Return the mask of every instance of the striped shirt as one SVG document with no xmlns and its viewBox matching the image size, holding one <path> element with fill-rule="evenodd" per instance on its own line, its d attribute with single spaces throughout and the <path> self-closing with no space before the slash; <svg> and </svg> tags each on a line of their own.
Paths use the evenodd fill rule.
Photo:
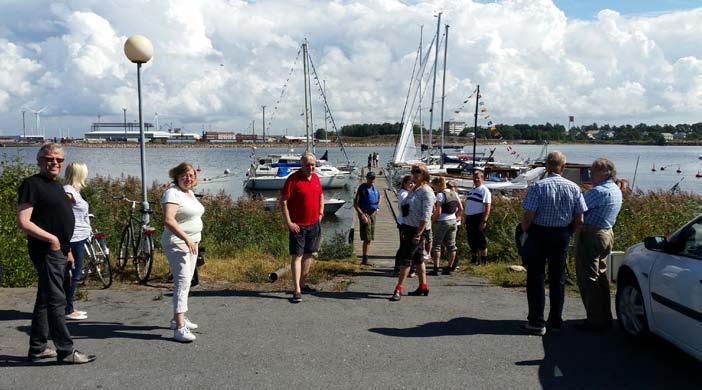
<svg viewBox="0 0 702 390">
<path fill-rule="evenodd" d="M 542 226 L 551 227 L 566 227 L 571 223 L 575 214 L 585 212 L 588 208 L 579 187 L 571 181 L 555 173 L 550 173 L 547 177 L 534 183 L 529 189 L 522 203 L 522 207 L 527 210 L 534 211 L 535 215 L 532 223 Z"/>
<path fill-rule="evenodd" d="M 622 193 L 618 186 L 610 179 L 606 179 L 595 184 L 595 186 L 584 194 L 584 198 L 588 209 L 584 216 L 584 223 L 590 225 L 605 229 L 611 229 L 616 222 L 616 219 L 622 205 Z"/>
<path fill-rule="evenodd" d="M 464 210 L 464 215 L 476 215 L 484 213 L 485 209 L 485 204 L 491 204 L 491 193 L 487 187 L 483 184 L 484 185 L 474 188 L 467 194 L 466 199 Z"/>
</svg>

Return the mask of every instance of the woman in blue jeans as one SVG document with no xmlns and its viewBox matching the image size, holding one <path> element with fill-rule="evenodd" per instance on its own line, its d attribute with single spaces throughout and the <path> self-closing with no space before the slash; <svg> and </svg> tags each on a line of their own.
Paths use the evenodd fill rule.
<svg viewBox="0 0 702 390">
<path fill-rule="evenodd" d="M 76 162 L 71 162 L 66 169 L 64 190 L 71 201 L 75 219 L 75 223 L 73 235 L 70 241 L 71 249 L 74 259 L 74 267 L 68 270 L 68 274 L 64 280 L 64 287 L 66 298 L 66 319 L 73 320 L 80 320 L 87 319 L 87 313 L 83 311 L 75 310 L 74 305 L 74 298 L 76 289 L 82 275 L 85 243 L 89 238 L 91 230 L 89 215 L 89 205 L 80 194 L 80 190 L 85 187 L 85 183 L 88 173 L 87 167 L 84 163 Z"/>
</svg>

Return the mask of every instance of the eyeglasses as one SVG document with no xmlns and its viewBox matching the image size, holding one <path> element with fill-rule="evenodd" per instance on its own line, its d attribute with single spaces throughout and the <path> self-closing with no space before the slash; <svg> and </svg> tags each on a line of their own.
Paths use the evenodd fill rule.
<svg viewBox="0 0 702 390">
<path fill-rule="evenodd" d="M 40 157 L 46 162 L 54 162 L 59 164 L 63 163 L 65 159 L 64 158 L 48 157 Z"/>
</svg>

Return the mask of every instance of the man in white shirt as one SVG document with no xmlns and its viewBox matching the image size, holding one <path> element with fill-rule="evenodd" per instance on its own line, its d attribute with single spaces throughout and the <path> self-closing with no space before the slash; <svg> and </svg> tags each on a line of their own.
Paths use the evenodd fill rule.
<svg viewBox="0 0 702 390">
<path fill-rule="evenodd" d="M 471 249 L 471 263 L 478 263 L 478 256 L 480 256 L 480 262 L 487 265 L 487 239 L 484 233 L 491 209 L 491 194 L 488 188 L 484 184 L 484 173 L 480 170 L 474 170 L 473 177 L 474 188 L 467 194 L 465 207 L 467 239 Z"/>
</svg>

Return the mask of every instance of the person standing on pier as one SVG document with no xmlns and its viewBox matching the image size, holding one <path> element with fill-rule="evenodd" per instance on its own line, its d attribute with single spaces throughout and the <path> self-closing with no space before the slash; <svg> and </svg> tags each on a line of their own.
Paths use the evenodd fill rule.
<svg viewBox="0 0 702 390">
<path fill-rule="evenodd" d="M 430 175 L 425 165 L 414 165 L 411 169 L 412 178 L 415 183 L 415 187 L 409 196 L 409 213 L 403 220 L 403 224 L 401 228 L 401 266 L 397 283 L 391 301 L 400 301 L 403 289 L 403 284 L 409 273 L 410 266 L 413 262 L 417 267 L 419 286 L 416 290 L 407 294 L 413 296 L 428 295 L 429 291 L 427 286 L 424 244 L 426 228 L 430 225 L 434 205 L 436 200 L 433 191 L 429 185 Z"/>
<path fill-rule="evenodd" d="M 433 215 L 432 219 L 433 243 L 431 251 L 434 267 L 430 275 L 439 276 L 439 265 L 441 256 L 442 246 L 446 248 L 448 263 L 444 270 L 443 274 L 450 275 L 457 251 L 456 242 L 457 222 L 461 217 L 463 212 L 463 208 L 457 193 L 448 188 L 444 177 L 438 177 L 432 180 L 432 185 L 436 193 L 436 203 L 434 207 Z"/>
<path fill-rule="evenodd" d="M 360 225 L 360 236 L 363 243 L 362 252 L 363 250 L 361 265 L 368 265 L 368 252 L 371 242 L 374 238 L 374 234 L 376 222 L 376 215 L 381 203 L 381 198 L 374 184 L 376 177 L 375 172 L 369 171 L 366 175 L 367 182 L 361 184 L 358 188 L 354 200 L 353 208 L 357 211 Z"/>
<path fill-rule="evenodd" d="M 71 203 L 62 186 L 56 181 L 64 161 L 64 151 L 60 144 L 46 143 L 39 150 L 36 157 L 40 172 L 23 180 L 18 191 L 17 227 L 27 234 L 28 253 L 37 273 L 37 294 L 33 312 L 30 333 L 30 345 L 27 358 L 33 362 L 43 359 L 56 358 L 60 364 L 81 364 L 95 361 L 95 355 L 87 355 L 76 350 L 65 321 L 66 298 L 63 283 L 67 265 L 72 266 L 74 260 L 71 251 L 70 240 L 73 234 L 75 221 Z M 47 346 L 49 336 L 53 340 L 56 350 Z"/>
<path fill-rule="evenodd" d="M 566 164 L 566 156 L 558 150 L 548 154 L 546 161 L 547 176 L 530 186 L 522 204 L 524 211 L 521 223 L 522 231 L 528 234 L 524 247 L 524 256 L 527 266 L 528 322 L 521 325 L 521 330 L 528 334 L 543 335 L 548 331 L 556 334 L 561 330 L 565 287 L 565 271 L 568 245 L 572 234 L 583 224 L 583 214 L 588 208 L 577 184 L 561 176 Z M 545 294 L 544 286 L 546 261 L 548 261 L 550 309 L 548 320 L 544 321 Z"/>
<path fill-rule="evenodd" d="M 577 329 L 587 331 L 598 331 L 610 328 L 612 324 L 612 316 L 610 304 L 610 288 L 607 276 L 607 258 L 612 251 L 613 243 L 613 228 L 622 205 L 622 193 L 616 182 L 616 170 L 613 162 L 606 159 L 598 159 L 593 162 L 590 168 L 593 187 L 583 195 L 588 209 L 584 215 L 584 224 L 576 234 L 575 243 L 575 257 L 577 282 L 586 311 L 587 318 L 584 322 L 574 325 Z"/>
<path fill-rule="evenodd" d="M 480 263 L 487 264 L 487 240 L 485 232 L 491 209 L 491 192 L 484 184 L 484 172 L 476 169 L 473 173 L 473 180 L 474 188 L 467 193 L 465 207 L 467 240 L 471 250 L 471 263 L 478 264 L 478 256 L 480 256 Z"/>
<path fill-rule="evenodd" d="M 319 250 L 321 238 L 321 221 L 323 217 L 324 203 L 324 196 L 319 178 L 315 172 L 316 157 L 311 152 L 305 152 L 301 159 L 301 168 L 287 178 L 281 193 L 280 205 L 286 225 L 289 230 L 289 252 L 291 256 L 291 264 L 293 291 L 292 303 L 298 303 L 302 301 L 302 292 L 312 292 L 317 291 L 306 284 L 306 278 L 309 273 L 313 257 Z"/>
</svg>

